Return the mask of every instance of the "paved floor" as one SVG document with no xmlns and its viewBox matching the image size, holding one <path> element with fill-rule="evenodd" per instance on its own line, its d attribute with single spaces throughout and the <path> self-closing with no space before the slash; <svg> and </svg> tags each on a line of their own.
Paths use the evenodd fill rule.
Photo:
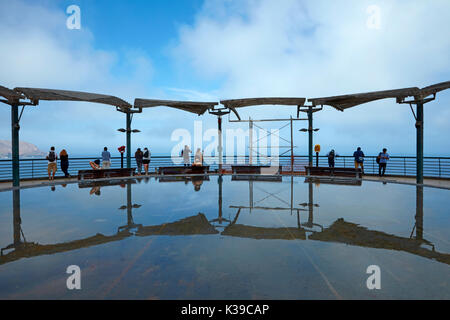
<svg viewBox="0 0 450 320">
<path fill-rule="evenodd" d="M 77 177 L 73 177 L 71 178 L 58 178 L 53 181 L 50 181 L 46 179 L 41 179 L 29 180 L 21 181 L 21 188 L 27 188 L 43 186 L 60 185 L 65 184 L 78 183 Z M 363 176 L 363 180 L 368 181 L 378 181 L 382 182 L 391 183 L 408 184 L 415 185 L 415 177 L 396 177 L 386 176 L 382 178 L 377 176 Z M 450 189 L 450 179 L 424 179 L 424 186 L 431 187 L 441 188 L 446 189 Z M 12 189 L 12 182 L 0 182 L 0 191 L 6 191 Z M 153 174 L 148 177 L 154 176 Z"/>
</svg>

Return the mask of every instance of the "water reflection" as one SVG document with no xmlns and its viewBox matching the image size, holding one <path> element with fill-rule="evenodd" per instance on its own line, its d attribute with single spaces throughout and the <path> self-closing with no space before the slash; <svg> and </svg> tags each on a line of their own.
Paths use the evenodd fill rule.
<svg viewBox="0 0 450 320">
<path fill-rule="evenodd" d="M 233 219 L 227 219 L 223 217 L 223 176 L 218 176 L 218 217 L 208 220 L 204 213 L 199 212 L 174 222 L 168 222 L 157 225 L 145 226 L 139 223 L 135 223 L 133 217 L 133 209 L 139 209 L 141 205 L 133 202 L 132 193 L 132 186 L 139 180 L 107 181 L 80 184 L 78 188 L 101 188 L 116 185 L 126 186 L 126 205 L 122 205 L 119 209 L 127 212 L 127 224 L 118 227 L 116 234 L 108 236 L 98 233 L 93 236 L 68 242 L 42 245 L 34 242 L 27 241 L 21 227 L 20 189 L 12 191 L 13 209 L 13 242 L 1 249 L 0 264 L 8 263 L 22 258 L 59 253 L 121 240 L 133 236 L 143 237 L 148 236 L 217 235 L 235 237 L 259 239 L 311 240 L 317 241 L 343 243 L 362 247 L 379 248 L 406 252 L 426 258 L 436 260 L 446 264 L 450 264 L 450 254 L 437 252 L 433 244 L 424 238 L 423 223 L 423 187 L 416 186 L 416 206 L 415 223 L 409 238 L 398 236 L 375 230 L 370 230 L 357 224 L 339 218 L 326 228 L 314 221 L 314 209 L 320 206 L 314 202 L 314 186 L 312 181 L 308 181 L 308 202 L 300 203 L 298 207 L 294 205 L 294 182 L 292 176 L 290 183 L 290 201 L 286 201 L 276 192 L 258 187 L 265 195 L 262 199 L 255 200 L 253 194 L 254 180 L 249 180 L 249 205 L 230 205 L 229 208 L 236 210 Z M 271 212 L 275 214 L 286 211 L 296 215 L 296 225 L 276 227 L 265 227 L 239 223 L 239 218 L 243 210 L 251 211 L 256 209 Z M 279 206 L 263 206 L 258 203 L 269 198 L 275 199 L 284 204 Z M 192 177 L 166 177 L 164 182 L 172 181 L 193 182 Z M 302 223 L 300 215 L 304 212 L 308 212 L 308 220 Z M 198 177 L 194 180 L 198 183 L 210 178 L 202 180 Z"/>
<path fill-rule="evenodd" d="M 195 191 L 200 191 L 203 181 L 208 181 L 210 180 L 209 175 L 203 174 L 205 175 L 201 175 L 179 176 L 169 176 L 171 175 L 164 176 L 160 176 L 158 179 L 160 183 L 169 182 L 183 182 L 187 185 L 190 181 L 191 182 L 193 186 Z"/>
</svg>

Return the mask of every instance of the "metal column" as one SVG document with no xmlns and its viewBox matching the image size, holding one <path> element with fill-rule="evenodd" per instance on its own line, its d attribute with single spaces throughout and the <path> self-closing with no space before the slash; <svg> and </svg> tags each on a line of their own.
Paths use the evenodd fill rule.
<svg viewBox="0 0 450 320">
<path fill-rule="evenodd" d="M 131 168 L 131 114 L 132 113 L 128 112 L 126 114 L 126 156 L 127 168 Z"/>
<path fill-rule="evenodd" d="M 222 172 L 223 157 L 222 138 L 222 120 L 221 116 L 218 116 L 218 155 L 219 159 L 218 160 L 219 170 L 219 174 L 223 173 Z"/>
<path fill-rule="evenodd" d="M 309 166 L 312 167 L 313 163 L 313 113 L 312 106 L 309 106 L 308 109 L 307 113 L 308 117 L 308 136 L 309 140 L 308 147 L 308 154 Z"/>
<path fill-rule="evenodd" d="M 423 147 L 424 143 L 423 130 L 423 103 L 417 103 L 417 112 L 416 127 L 417 139 L 416 144 L 417 142 L 416 157 L 416 180 L 417 184 L 423 184 Z"/>
<path fill-rule="evenodd" d="M 19 125 L 18 104 L 11 104 L 11 126 L 12 132 L 11 130 L 12 142 L 12 163 L 13 183 L 13 187 L 20 187 L 20 179 L 19 146 L 19 131 L 20 127 Z"/>
<path fill-rule="evenodd" d="M 293 120 L 291 115 L 290 120 L 290 134 L 291 142 L 290 146 L 291 150 L 291 173 L 295 172 L 294 171 L 294 157 L 293 134 Z"/>
<path fill-rule="evenodd" d="M 253 122 L 249 116 L 249 165 L 253 165 Z"/>
</svg>

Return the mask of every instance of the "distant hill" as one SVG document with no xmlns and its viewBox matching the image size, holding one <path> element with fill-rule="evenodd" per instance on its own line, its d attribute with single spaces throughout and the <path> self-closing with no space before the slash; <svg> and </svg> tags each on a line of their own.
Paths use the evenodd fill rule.
<svg viewBox="0 0 450 320">
<path fill-rule="evenodd" d="M 25 158 L 30 158 L 43 157 L 47 154 L 45 153 L 40 150 L 33 144 L 24 141 L 20 141 L 19 148 L 19 156 Z M 0 158 L 11 158 L 12 154 L 11 141 L 4 140 L 0 140 Z"/>
</svg>

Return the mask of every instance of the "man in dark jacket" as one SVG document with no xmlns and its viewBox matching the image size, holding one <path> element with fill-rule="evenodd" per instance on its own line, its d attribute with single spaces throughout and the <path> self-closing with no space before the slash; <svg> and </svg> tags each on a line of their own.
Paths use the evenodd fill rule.
<svg viewBox="0 0 450 320">
<path fill-rule="evenodd" d="M 358 169 L 360 166 L 362 170 L 362 173 L 364 173 L 364 168 L 363 164 L 365 155 L 364 154 L 360 146 L 359 148 L 358 146 L 357 151 L 354 152 L 353 157 L 354 155 L 355 165 L 355 169 Z"/>
<path fill-rule="evenodd" d="M 141 175 L 142 166 L 143 162 L 143 153 L 139 147 L 135 153 L 135 158 L 137 166 L 137 169 L 138 175 Z"/>
</svg>

